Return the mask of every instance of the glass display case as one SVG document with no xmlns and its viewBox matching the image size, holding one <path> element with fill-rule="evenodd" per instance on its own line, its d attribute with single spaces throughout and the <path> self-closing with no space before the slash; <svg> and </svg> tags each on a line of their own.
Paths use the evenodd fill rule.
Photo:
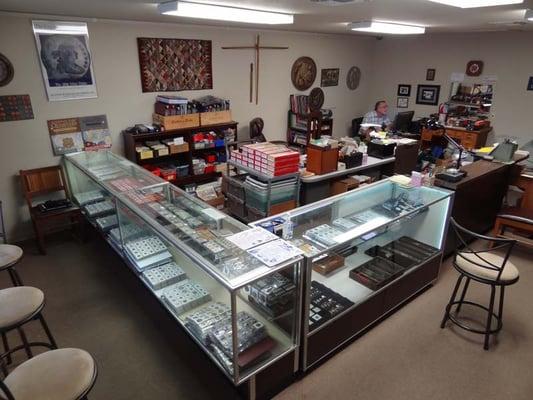
<svg viewBox="0 0 533 400">
<path fill-rule="evenodd" d="M 300 333 L 303 258 L 296 253 L 276 264 L 266 263 L 254 255 L 260 244 L 252 244 L 249 249 L 236 239 L 248 234 L 252 229 L 172 185 L 152 175 L 128 161 L 107 152 L 83 153 L 65 157 L 66 170 L 72 190 L 72 196 L 88 218 L 100 231 L 149 291 L 235 385 L 254 380 L 256 375 L 269 368 L 276 367 L 277 362 L 292 357 L 290 374 L 294 374 L 298 367 L 298 349 Z M 273 235 L 260 242 L 264 245 L 283 241 Z M 101 219 L 112 217 L 116 220 L 103 230 Z M 100 208 L 110 209 L 107 213 L 97 214 Z"/>
<path fill-rule="evenodd" d="M 414 188 L 401 186 L 388 179 L 365 187 L 314 203 L 252 224 L 279 234 L 303 251 L 306 259 L 306 267 L 304 273 L 304 302 L 302 334 L 302 368 L 307 369 L 432 282 L 437 278 L 442 255 L 443 239 L 447 230 L 452 192 L 437 188 L 424 187 Z"/>
</svg>

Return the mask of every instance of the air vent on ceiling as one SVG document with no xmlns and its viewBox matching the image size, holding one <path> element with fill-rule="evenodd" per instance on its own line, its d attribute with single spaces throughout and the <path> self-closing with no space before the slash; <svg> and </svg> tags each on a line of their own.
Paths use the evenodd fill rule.
<svg viewBox="0 0 533 400">
<path fill-rule="evenodd" d="M 333 6 L 338 5 L 362 3 L 367 3 L 372 1 L 374 0 L 310 0 L 311 2 L 320 4 L 325 5 L 331 5 Z"/>
</svg>

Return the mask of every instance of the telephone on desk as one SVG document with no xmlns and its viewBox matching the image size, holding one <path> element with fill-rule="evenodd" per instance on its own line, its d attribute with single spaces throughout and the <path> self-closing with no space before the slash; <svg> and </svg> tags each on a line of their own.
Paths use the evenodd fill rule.
<svg viewBox="0 0 533 400">
<path fill-rule="evenodd" d="M 37 206 L 40 212 L 47 212 L 60 209 L 68 208 L 72 206 L 71 200 L 67 199 L 60 199 L 58 200 L 48 200 L 43 203 L 42 203 Z"/>
</svg>

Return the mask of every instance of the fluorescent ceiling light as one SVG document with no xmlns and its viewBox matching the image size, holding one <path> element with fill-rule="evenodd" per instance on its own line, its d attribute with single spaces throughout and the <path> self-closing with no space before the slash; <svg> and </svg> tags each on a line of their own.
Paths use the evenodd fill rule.
<svg viewBox="0 0 533 400">
<path fill-rule="evenodd" d="M 171 1 L 173 2 L 162 3 L 157 6 L 161 14 L 192 18 L 227 21 L 247 23 L 264 24 L 293 24 L 294 20 L 294 16 L 290 14 L 249 9 L 226 6 L 210 4 L 190 2 L 186 1 Z"/>
<path fill-rule="evenodd" d="M 532 21 L 533 23 L 533 10 L 526 10 L 525 19 L 529 21 Z"/>
<path fill-rule="evenodd" d="M 485 7 L 506 5 L 517 4 L 521 4 L 525 0 L 429 0 L 429 1 L 451 6 L 463 8 L 472 8 Z"/>
<path fill-rule="evenodd" d="M 395 23 L 372 21 L 366 21 L 364 22 L 356 22 L 349 24 L 349 28 L 354 31 L 369 32 L 375 33 L 392 34 L 421 34 L 425 33 L 425 27 L 419 26 L 400 24 Z"/>
</svg>

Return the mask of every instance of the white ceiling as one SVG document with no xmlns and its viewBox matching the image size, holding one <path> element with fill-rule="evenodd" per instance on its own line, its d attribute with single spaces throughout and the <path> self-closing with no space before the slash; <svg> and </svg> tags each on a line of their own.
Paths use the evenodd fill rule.
<svg viewBox="0 0 533 400">
<path fill-rule="evenodd" d="M 524 9 L 533 8 L 533 0 L 525 0 L 523 4 L 511 6 L 490 7 L 475 9 L 461 9 L 430 2 L 426 0 L 373 0 L 359 4 L 329 6 L 313 3 L 309 0 L 195 0 L 199 1 L 295 13 L 295 24 L 291 26 L 258 26 L 258 28 L 268 28 L 312 32 L 322 32 L 355 34 L 347 30 L 346 23 L 375 19 L 377 20 L 403 22 L 426 26 L 428 32 L 459 32 L 521 30 L 533 30 L 533 23 L 524 24 Z M 246 24 L 219 23 L 211 21 L 187 19 L 160 15 L 157 10 L 157 2 L 138 0 L 0 0 L 0 11 L 46 14 L 57 16 L 121 19 L 159 22 L 192 23 L 231 26 L 251 26 Z"/>
</svg>

